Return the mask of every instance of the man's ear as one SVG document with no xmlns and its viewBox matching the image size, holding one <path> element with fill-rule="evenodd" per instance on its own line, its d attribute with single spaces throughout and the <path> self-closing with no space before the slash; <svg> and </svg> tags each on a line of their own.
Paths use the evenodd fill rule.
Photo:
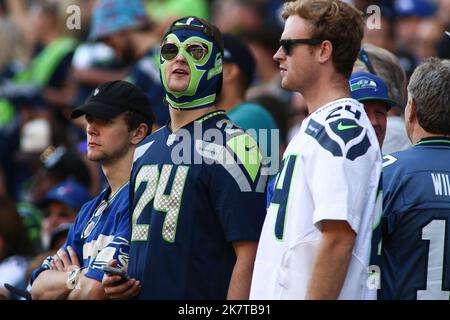
<svg viewBox="0 0 450 320">
<path fill-rule="evenodd" d="M 324 63 L 332 59 L 333 47 L 332 43 L 328 40 L 324 40 L 320 45 L 319 58 L 319 63 Z"/>
<path fill-rule="evenodd" d="M 237 81 L 236 80 L 239 74 L 239 67 L 234 63 L 224 63 L 223 68 L 223 82 L 225 83 Z"/>
<path fill-rule="evenodd" d="M 132 136 L 131 143 L 136 145 L 144 139 L 147 135 L 150 129 L 147 124 L 143 123 L 141 123 L 134 131 L 133 129 L 133 134 Z"/>
<path fill-rule="evenodd" d="M 417 121 L 417 112 L 415 99 L 411 97 L 410 100 L 410 108 L 409 117 L 408 121 L 411 123 L 415 123 L 413 122 Z"/>
</svg>

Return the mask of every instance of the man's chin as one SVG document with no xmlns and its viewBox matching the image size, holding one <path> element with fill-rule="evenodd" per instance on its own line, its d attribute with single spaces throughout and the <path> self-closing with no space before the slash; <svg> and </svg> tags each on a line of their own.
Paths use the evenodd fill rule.
<svg viewBox="0 0 450 320">
<path fill-rule="evenodd" d="M 104 158 L 104 156 L 102 155 L 91 153 L 93 154 L 88 153 L 87 155 L 87 159 L 94 162 L 101 162 Z"/>
</svg>

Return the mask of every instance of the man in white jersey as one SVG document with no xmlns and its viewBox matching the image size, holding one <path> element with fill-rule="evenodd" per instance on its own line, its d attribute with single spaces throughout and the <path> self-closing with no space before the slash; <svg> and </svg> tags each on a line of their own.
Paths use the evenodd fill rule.
<svg viewBox="0 0 450 320">
<path fill-rule="evenodd" d="M 273 193 L 259 243 L 251 287 L 251 299 L 362 299 L 366 281 L 375 198 L 381 169 L 381 157 L 376 136 L 362 105 L 357 101 L 350 98 L 348 80 L 359 51 L 363 32 L 363 20 L 360 12 L 353 7 L 338 0 L 299 0 L 284 4 L 283 15 L 285 25 L 278 50 L 273 59 L 279 62 L 283 88 L 300 92 L 306 100 L 310 116 L 303 121 L 300 131 L 290 143 L 283 157 L 283 166 L 275 181 Z"/>
</svg>

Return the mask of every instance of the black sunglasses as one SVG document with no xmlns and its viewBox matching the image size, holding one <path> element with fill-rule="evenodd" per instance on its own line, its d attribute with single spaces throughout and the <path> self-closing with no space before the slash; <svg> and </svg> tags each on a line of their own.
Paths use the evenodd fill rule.
<svg viewBox="0 0 450 320">
<path fill-rule="evenodd" d="M 315 45 L 319 44 L 325 40 L 322 39 L 281 39 L 280 41 L 280 45 L 283 49 L 286 55 L 289 56 L 291 55 L 293 47 L 297 45 L 304 44 L 311 45 Z"/>
<path fill-rule="evenodd" d="M 180 44 L 170 43 L 166 43 L 161 46 L 161 55 L 164 59 L 169 61 L 173 59 L 178 56 L 180 47 L 184 47 L 186 52 L 190 55 L 197 61 L 201 61 L 208 53 L 208 49 L 204 46 L 200 44 L 188 44 L 187 46 Z"/>
</svg>

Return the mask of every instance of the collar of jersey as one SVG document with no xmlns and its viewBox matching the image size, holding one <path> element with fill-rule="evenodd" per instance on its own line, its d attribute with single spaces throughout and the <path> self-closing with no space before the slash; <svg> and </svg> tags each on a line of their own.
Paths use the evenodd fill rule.
<svg viewBox="0 0 450 320">
<path fill-rule="evenodd" d="M 123 189 L 124 188 L 129 184 L 129 180 L 121 186 L 112 196 L 108 201 L 109 195 L 109 194 L 111 191 L 111 187 L 107 187 L 109 188 L 109 192 L 106 193 L 105 196 L 104 200 L 110 204 L 112 203 L 117 196 Z"/>
<path fill-rule="evenodd" d="M 182 127 L 183 128 L 185 129 L 197 122 L 198 123 L 204 122 L 205 121 L 211 118 L 215 117 L 219 115 L 224 115 L 227 113 L 223 110 L 215 110 L 217 111 L 213 111 L 201 116 L 198 118 Z M 167 130 L 169 133 L 173 133 L 170 123 L 171 123 L 170 118 L 167 122 L 166 126 Z"/>
<path fill-rule="evenodd" d="M 435 136 L 431 137 L 427 137 L 422 139 L 414 145 L 417 146 L 433 146 L 450 147 L 450 137 L 446 136 Z"/>
</svg>

